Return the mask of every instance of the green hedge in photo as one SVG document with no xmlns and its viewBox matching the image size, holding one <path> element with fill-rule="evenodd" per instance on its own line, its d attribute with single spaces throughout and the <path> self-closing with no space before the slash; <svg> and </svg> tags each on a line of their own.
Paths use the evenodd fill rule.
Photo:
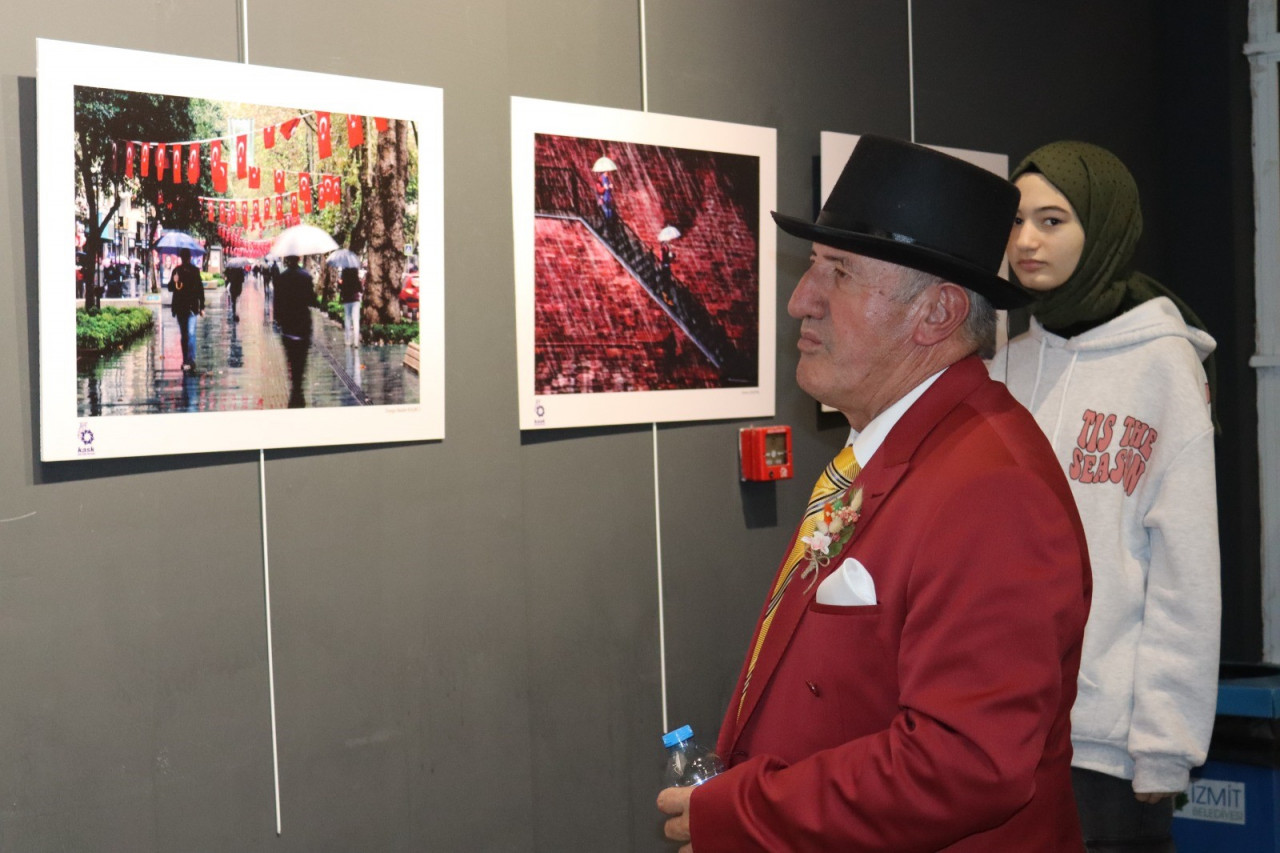
<svg viewBox="0 0 1280 853">
<path fill-rule="evenodd" d="M 372 324 L 367 330 L 362 327 L 361 332 L 363 340 L 368 343 L 407 343 L 418 340 L 419 332 L 419 324 L 415 321 L 385 324 Z"/>
<path fill-rule="evenodd" d="M 415 321 L 405 321 L 400 323 L 384 324 L 374 324 L 370 327 L 361 326 L 361 338 L 364 343 L 373 344 L 407 343 L 418 340 L 419 324 Z M 335 299 L 320 305 L 329 318 L 341 325 L 344 319 L 342 303 Z"/>
<path fill-rule="evenodd" d="M 155 317 L 150 309 L 137 307 L 104 307 L 90 311 L 78 307 L 76 313 L 76 349 L 81 352 L 99 352 L 115 348 L 151 331 Z"/>
</svg>

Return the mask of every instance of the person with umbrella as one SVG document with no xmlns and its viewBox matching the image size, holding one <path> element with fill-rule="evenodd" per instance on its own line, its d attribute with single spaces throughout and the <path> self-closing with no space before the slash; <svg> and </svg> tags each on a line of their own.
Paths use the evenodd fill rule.
<svg viewBox="0 0 1280 853">
<path fill-rule="evenodd" d="M 664 293 L 670 290 L 672 281 L 671 267 L 676 255 L 672 246 L 672 241 L 681 236 L 681 232 L 674 226 L 666 225 L 660 231 L 658 237 L 660 244 L 659 266 L 661 285 Z"/>
<path fill-rule="evenodd" d="M 277 276 L 273 298 L 274 320 L 280 334 L 287 360 L 290 382 L 289 408 L 305 407 L 305 399 L 302 390 L 306 363 L 311 341 L 312 328 L 310 307 L 314 300 L 313 280 L 309 272 L 301 267 L 299 255 L 287 255 L 285 259 L 285 270 Z"/>
<path fill-rule="evenodd" d="M 191 249 L 184 247 L 179 250 L 180 264 L 174 268 L 167 287 L 173 294 L 170 309 L 178 322 L 183 362 L 182 367 L 184 371 L 195 371 L 194 350 L 197 325 L 196 318 L 203 313 L 205 300 L 200 272 L 191 262 Z"/>
<path fill-rule="evenodd" d="M 233 259 L 226 269 L 225 276 L 227 282 L 232 322 L 238 322 L 239 318 L 236 308 L 237 301 L 242 292 L 243 286 L 246 276 L 245 268 L 248 262 L 238 259 Z"/>
<path fill-rule="evenodd" d="M 303 224 L 288 228 L 277 237 L 271 248 L 271 254 L 285 257 L 285 269 L 277 275 L 272 299 L 274 320 L 280 333 L 287 360 L 290 382 L 289 408 L 304 407 L 303 383 L 312 334 L 311 306 L 316 302 L 312 276 L 300 266 L 300 255 L 322 253 L 339 248 L 332 237 L 319 228 Z"/>
<path fill-rule="evenodd" d="M 359 272 L 359 256 L 346 248 L 333 253 L 329 258 L 327 264 L 340 270 L 339 295 L 343 308 L 344 343 L 354 349 L 360 345 L 360 310 L 362 287 Z"/>
<path fill-rule="evenodd" d="M 596 189 L 598 200 L 604 220 L 605 229 L 609 229 L 613 226 L 615 211 L 613 195 L 614 190 L 612 173 L 617 170 L 616 164 L 606 156 L 602 156 L 595 161 L 591 170 L 596 174 Z"/>
</svg>

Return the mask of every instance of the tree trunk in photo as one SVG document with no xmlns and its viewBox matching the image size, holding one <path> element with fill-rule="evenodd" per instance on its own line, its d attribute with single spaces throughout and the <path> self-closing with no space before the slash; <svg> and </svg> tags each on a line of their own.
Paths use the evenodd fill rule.
<svg viewBox="0 0 1280 853">
<path fill-rule="evenodd" d="M 401 120 L 392 120 L 387 132 L 378 134 L 376 162 L 374 167 L 371 192 L 366 197 L 365 233 L 368 241 L 368 275 L 365 288 L 363 324 L 398 322 L 401 318 L 398 295 L 405 271 L 404 233 L 405 198 L 409 161 L 409 151 L 407 142 L 408 124 Z"/>
</svg>

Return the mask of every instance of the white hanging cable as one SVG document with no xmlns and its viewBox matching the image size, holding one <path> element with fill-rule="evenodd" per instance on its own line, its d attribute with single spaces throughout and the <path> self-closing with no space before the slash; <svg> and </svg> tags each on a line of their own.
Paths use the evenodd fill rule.
<svg viewBox="0 0 1280 853">
<path fill-rule="evenodd" d="M 277 836 L 281 836 L 282 828 L 281 818 L 276 704 L 274 685 L 274 669 L 269 564 L 268 534 L 265 481 L 265 452 L 260 448 L 259 455 L 259 472 L 262 542 L 262 553 L 267 655 L 269 686 L 269 703 L 271 727 L 273 777 Z"/>
<path fill-rule="evenodd" d="M 240 61 L 245 64 L 249 64 L 248 41 L 248 0 L 240 0 L 238 5 L 239 45 Z"/>
<path fill-rule="evenodd" d="M 646 5 L 644 0 L 638 0 L 639 8 L 640 50 L 641 92 L 642 111 L 648 112 L 647 62 Z"/>
<path fill-rule="evenodd" d="M 915 96 L 914 67 L 914 47 L 913 14 L 912 0 L 907 0 L 908 50 L 909 94 L 910 128 L 910 141 L 916 142 L 916 119 Z"/>
<path fill-rule="evenodd" d="M 658 426 L 655 421 L 652 426 L 655 520 L 655 537 L 658 613 L 660 682 L 662 729 L 664 733 L 669 731 L 665 634 L 665 614 L 661 530 L 659 462 Z M 647 56 L 647 25 L 645 0 L 638 0 L 640 40 L 640 62 L 642 111 L 648 113 Z"/>
<path fill-rule="evenodd" d="M 278 739 L 276 704 L 274 684 L 274 664 L 269 564 L 269 546 L 265 481 L 265 450 L 259 449 L 259 477 L 261 520 L 264 603 L 269 690 L 269 702 L 271 733 L 274 799 L 277 837 L 282 834 L 281 806 L 279 774 Z M 249 64 L 248 31 L 248 0 L 241 0 L 237 3 L 238 23 L 238 44 L 240 62 Z"/>
<path fill-rule="evenodd" d="M 660 672 L 660 685 L 663 733 L 669 731 L 665 635 L 665 617 L 660 504 L 658 434 L 658 427 L 656 421 L 652 426 L 655 511 L 655 528 L 657 579 Z"/>
</svg>

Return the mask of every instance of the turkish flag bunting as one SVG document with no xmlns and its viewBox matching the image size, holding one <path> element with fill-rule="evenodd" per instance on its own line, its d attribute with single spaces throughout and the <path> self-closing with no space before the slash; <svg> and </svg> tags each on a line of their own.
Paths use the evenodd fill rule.
<svg viewBox="0 0 1280 853">
<path fill-rule="evenodd" d="M 212 183 L 215 191 L 219 193 L 226 193 L 228 184 L 228 164 L 224 162 L 219 162 L 213 165 L 211 172 Z"/>
<path fill-rule="evenodd" d="M 166 144 L 158 144 L 156 157 L 155 170 L 157 180 L 163 180 L 164 174 L 166 167 Z"/>
<path fill-rule="evenodd" d="M 299 182 L 298 193 L 301 197 L 302 203 L 302 209 L 304 213 L 310 213 L 312 208 L 312 201 L 311 178 L 308 172 L 299 172 Z"/>
<path fill-rule="evenodd" d="M 250 189 L 256 189 L 260 188 L 260 168 L 256 166 L 249 167 L 248 178 L 248 185 Z"/>
<path fill-rule="evenodd" d="M 254 199 L 252 205 L 253 220 L 256 222 L 260 222 L 261 218 L 260 211 L 260 203 L 259 199 Z"/>
<path fill-rule="evenodd" d="M 265 149 L 269 149 L 274 148 L 276 127 L 275 125 L 271 125 L 264 128 L 263 135 L 263 143 Z"/>
<path fill-rule="evenodd" d="M 236 177 L 242 180 L 247 177 L 247 152 L 248 134 L 241 134 L 236 137 Z"/>
<path fill-rule="evenodd" d="M 326 159 L 331 156 L 331 118 L 330 113 L 317 111 L 318 141 L 317 139 L 319 159 Z"/>
<path fill-rule="evenodd" d="M 290 208 L 291 216 L 297 217 L 299 212 L 298 193 L 290 193 Z"/>
<path fill-rule="evenodd" d="M 389 127 L 389 120 L 385 118 L 376 117 L 374 119 L 376 128 L 379 133 L 386 133 Z"/>
<path fill-rule="evenodd" d="M 210 146 L 210 162 L 211 170 L 216 170 L 217 166 L 222 162 L 222 145 L 221 140 L 216 139 L 211 141 Z"/>
<path fill-rule="evenodd" d="M 301 119 L 296 117 L 283 123 L 279 126 L 281 134 L 285 140 L 290 140 L 293 132 L 297 127 Z"/>
<path fill-rule="evenodd" d="M 215 215 L 214 205 L 212 201 L 206 202 L 207 217 L 208 221 L 214 221 Z"/>
<path fill-rule="evenodd" d="M 178 184 L 182 183 L 183 164 L 182 155 L 182 149 L 181 145 L 172 145 L 170 152 L 172 169 L 173 183 Z"/>
<path fill-rule="evenodd" d="M 274 191 L 277 193 L 281 193 L 285 192 L 285 184 L 286 174 L 285 170 L 278 168 L 274 170 Z"/>
<path fill-rule="evenodd" d="M 328 177 L 321 175 L 320 179 L 318 195 L 317 199 L 318 203 L 317 208 L 322 211 L 326 208 L 329 200 Z"/>
<path fill-rule="evenodd" d="M 200 174 L 200 147 L 199 143 L 194 143 L 189 146 L 188 154 L 187 177 L 188 183 L 194 185 L 198 183 Z"/>
<path fill-rule="evenodd" d="M 142 143 L 141 148 L 140 177 L 148 177 L 149 173 L 149 165 L 150 159 L 151 143 Z"/>
<path fill-rule="evenodd" d="M 131 180 L 134 176 L 134 170 L 135 148 L 133 142 L 126 142 L 126 151 L 125 176 Z"/>
<path fill-rule="evenodd" d="M 349 147 L 355 148 L 363 144 L 364 140 L 364 125 L 363 116 L 348 114 L 346 119 Z"/>
<path fill-rule="evenodd" d="M 275 215 L 277 220 L 282 219 L 284 214 L 283 211 L 283 202 L 284 198 L 282 194 L 276 198 L 276 208 Z"/>
<path fill-rule="evenodd" d="M 264 221 L 270 221 L 272 218 L 272 212 L 273 200 L 270 196 L 263 200 L 263 207 L 262 216 Z"/>
<path fill-rule="evenodd" d="M 249 224 L 249 204 L 247 200 L 241 200 L 241 218 L 246 226 Z"/>
<path fill-rule="evenodd" d="M 236 205 L 232 202 L 229 209 L 228 224 L 235 225 L 236 221 Z"/>
</svg>

